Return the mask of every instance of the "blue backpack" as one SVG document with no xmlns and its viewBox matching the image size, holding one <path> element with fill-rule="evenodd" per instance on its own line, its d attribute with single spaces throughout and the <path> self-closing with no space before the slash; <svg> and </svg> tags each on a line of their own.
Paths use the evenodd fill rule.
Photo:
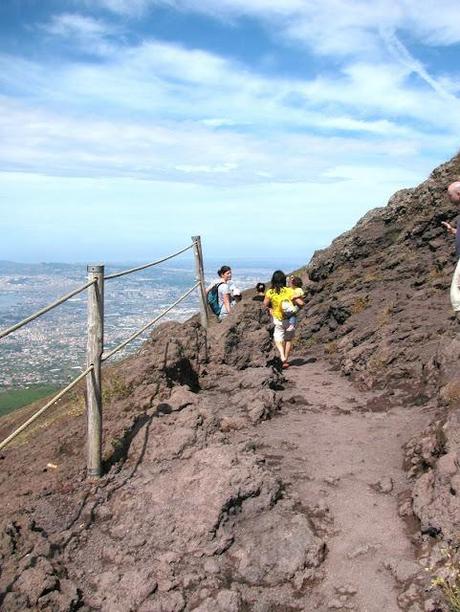
<svg viewBox="0 0 460 612">
<path fill-rule="evenodd" d="M 219 302 L 218 287 L 224 283 L 220 282 L 213 286 L 210 290 L 207 295 L 207 302 L 211 309 L 213 313 L 217 316 L 219 316 L 222 308 L 222 306 Z"/>
</svg>

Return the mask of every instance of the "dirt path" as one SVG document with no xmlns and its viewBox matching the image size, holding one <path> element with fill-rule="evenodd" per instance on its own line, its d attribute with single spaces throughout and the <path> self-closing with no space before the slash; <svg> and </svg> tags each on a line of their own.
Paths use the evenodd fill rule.
<svg viewBox="0 0 460 612">
<path fill-rule="evenodd" d="M 428 407 L 385 405 L 379 394 L 360 392 L 324 362 L 300 363 L 287 370 L 285 387 L 274 395 L 269 384 L 277 384 L 277 377 L 269 368 L 249 368 L 213 378 L 208 389 L 196 394 L 179 385 L 165 402 L 152 407 L 149 414 L 132 421 L 122 448 L 127 457 L 99 483 L 77 483 L 79 460 L 69 450 L 79 430 L 78 419 L 53 448 L 55 428 L 44 432 L 51 440 L 47 447 L 39 436 L 28 449 L 28 468 L 15 483 L 15 496 L 8 495 L 10 516 L 1 531 L 4 552 L 0 588 L 2 610 L 76 609 L 173 611 L 232 612 L 238 610 L 328 612 L 341 609 L 359 612 L 425 612 L 432 609 L 417 601 L 418 591 L 410 587 L 412 575 L 420 572 L 404 521 L 398 515 L 399 502 L 409 487 L 403 468 L 403 444 L 433 419 Z M 13 454 L 2 459 L 5 492 L 18 465 Z M 48 461 L 65 463 L 66 475 L 42 469 Z M 271 472 L 278 474 L 289 495 L 279 500 L 280 484 Z M 260 422 L 266 408 L 269 403 L 272 419 Z M 281 415 L 276 412 L 278 394 L 283 399 Z M 269 471 L 260 464 L 260 454 L 264 455 Z M 323 540 L 328 548 L 323 562 Z M 305 569 L 306 558 L 314 569 Z"/>
<path fill-rule="evenodd" d="M 327 541 L 328 552 L 324 567 L 324 579 L 312 589 L 311 610 L 349 609 L 364 612 L 391 612 L 409 608 L 410 602 L 397 601 L 405 580 L 420 568 L 415 562 L 413 548 L 406 533 L 406 526 L 398 514 L 398 500 L 409 487 L 402 467 L 403 457 L 402 445 L 414 434 L 422 429 L 429 421 L 429 410 L 418 407 L 386 407 L 378 402 L 378 397 L 370 393 L 358 393 L 348 381 L 322 363 L 317 362 L 291 367 L 287 373 L 288 388 L 282 392 L 285 401 L 282 416 L 259 426 L 260 441 L 269 463 L 288 484 L 289 493 L 298 499 L 300 506 L 314 510 L 316 527 Z"/>
</svg>

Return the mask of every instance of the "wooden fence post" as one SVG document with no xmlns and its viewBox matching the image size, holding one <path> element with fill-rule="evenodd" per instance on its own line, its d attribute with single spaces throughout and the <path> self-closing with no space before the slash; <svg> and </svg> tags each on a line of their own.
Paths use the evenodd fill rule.
<svg viewBox="0 0 460 612">
<path fill-rule="evenodd" d="M 87 366 L 93 365 L 94 369 L 86 376 L 87 382 L 87 473 L 89 477 L 100 477 L 102 473 L 102 397 L 101 360 L 103 349 L 104 317 L 104 265 L 87 265 L 88 279 L 97 281 L 88 288 L 88 313 Z"/>
<path fill-rule="evenodd" d="M 205 287 L 204 273 L 202 249 L 200 236 L 192 236 L 192 240 L 194 244 L 195 267 L 196 275 L 196 281 L 200 283 L 200 312 L 201 324 L 206 330 L 208 327 L 208 315 L 206 294 Z"/>
</svg>

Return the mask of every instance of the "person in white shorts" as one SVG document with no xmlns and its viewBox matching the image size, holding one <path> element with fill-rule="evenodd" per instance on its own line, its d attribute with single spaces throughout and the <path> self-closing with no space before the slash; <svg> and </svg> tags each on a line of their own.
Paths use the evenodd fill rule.
<svg viewBox="0 0 460 612">
<path fill-rule="evenodd" d="M 286 286 L 286 275 L 280 270 L 273 272 L 271 283 L 271 288 L 265 293 L 264 305 L 270 312 L 273 318 L 274 330 L 274 341 L 279 353 L 283 368 L 289 367 L 288 359 L 292 345 L 292 341 L 295 333 L 295 327 L 289 330 L 290 323 L 283 310 L 283 302 L 288 301 L 300 307 L 304 305 L 303 298 L 296 297 L 294 289 Z"/>
<path fill-rule="evenodd" d="M 460 232 L 457 228 L 459 227 L 458 221 L 457 217 L 457 227 L 453 226 L 450 222 L 443 221 L 442 224 L 450 234 L 455 235 L 457 263 L 452 279 L 450 291 L 450 299 L 453 310 L 457 313 L 460 312 Z M 449 199 L 453 203 L 460 203 L 460 181 L 455 181 L 449 185 L 447 191 Z"/>
</svg>

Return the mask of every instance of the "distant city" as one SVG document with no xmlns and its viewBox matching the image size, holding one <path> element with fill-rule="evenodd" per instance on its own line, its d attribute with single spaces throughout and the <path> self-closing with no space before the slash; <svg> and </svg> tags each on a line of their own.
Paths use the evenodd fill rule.
<svg viewBox="0 0 460 612">
<path fill-rule="evenodd" d="M 58 386 L 71 380 L 84 368 L 86 345 L 86 323 L 87 309 L 86 292 L 83 292 L 17 331 L 0 340 L 0 392 L 34 385 L 49 384 Z M 193 259 L 180 259 L 149 269 L 105 282 L 105 350 L 110 350 L 159 314 L 195 283 Z M 0 261 L 0 330 L 13 325 L 86 282 L 86 266 L 79 264 L 20 264 Z M 252 287 L 260 280 L 267 281 L 276 267 L 283 267 L 287 271 L 294 269 L 297 264 L 290 262 L 244 261 L 233 262 L 235 284 L 243 290 Z M 194 292 L 163 319 L 183 321 L 199 310 L 198 294 Z M 120 358 L 137 350 L 148 337 L 150 329 L 116 356 Z M 207 262 L 206 281 L 211 283 L 221 262 Z M 133 263 L 106 266 L 106 274 L 132 267 Z"/>
</svg>

